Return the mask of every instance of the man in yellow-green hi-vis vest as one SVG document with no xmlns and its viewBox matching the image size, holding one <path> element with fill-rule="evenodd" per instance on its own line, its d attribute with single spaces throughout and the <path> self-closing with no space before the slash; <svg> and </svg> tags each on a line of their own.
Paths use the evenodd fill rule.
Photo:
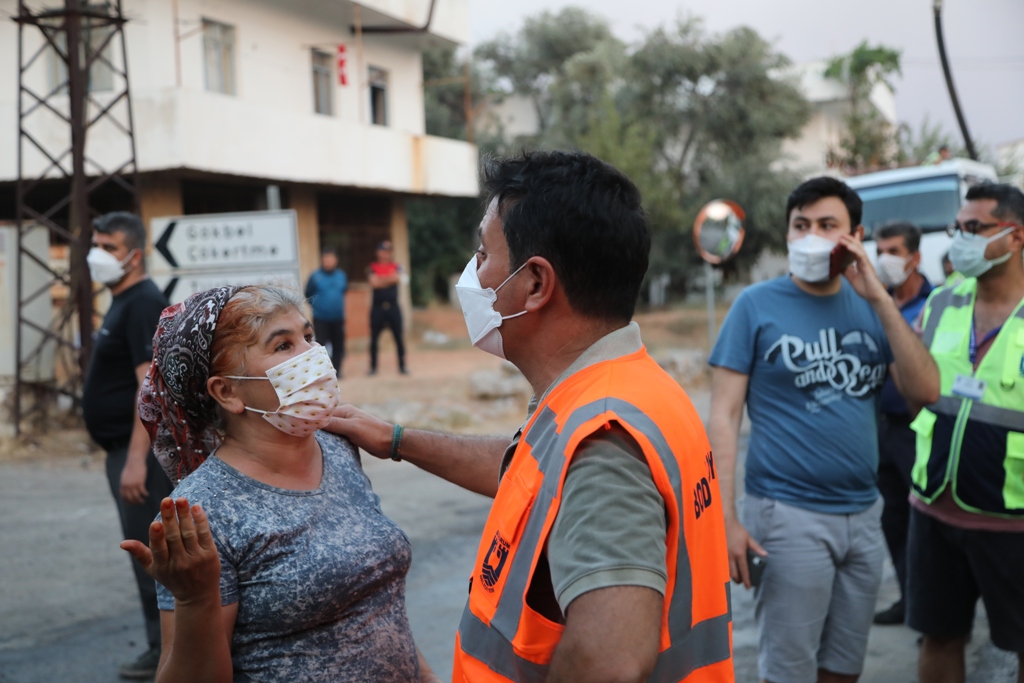
<svg viewBox="0 0 1024 683">
<path fill-rule="evenodd" d="M 979 596 L 984 600 L 993 645 L 1016 653 L 1024 663 L 1024 583 L 1019 579 L 1024 562 L 1024 259 L 1024 193 L 1011 185 L 985 184 L 971 188 L 953 226 L 952 264 L 966 279 L 957 285 L 936 290 L 925 306 L 921 320 L 923 339 L 935 359 L 941 375 L 941 398 L 921 411 L 911 426 L 916 433 L 917 453 L 913 470 L 912 507 L 908 547 L 908 625 L 924 633 L 918 674 L 922 683 L 965 681 L 964 647 L 969 637 Z"/>
</svg>

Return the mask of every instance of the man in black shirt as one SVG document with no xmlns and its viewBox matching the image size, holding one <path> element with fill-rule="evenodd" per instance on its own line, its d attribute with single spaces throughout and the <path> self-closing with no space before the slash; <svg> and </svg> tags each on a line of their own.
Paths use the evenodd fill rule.
<svg viewBox="0 0 1024 683">
<path fill-rule="evenodd" d="M 148 544 L 150 523 L 158 516 L 160 501 L 171 493 L 173 486 L 151 453 L 149 437 L 140 420 L 136 403 L 138 393 L 151 361 L 153 338 L 160 315 L 169 302 L 146 273 L 144 254 L 146 239 L 145 227 L 136 215 L 116 211 L 98 218 L 93 225 L 92 247 L 88 259 L 92 280 L 107 285 L 113 297 L 111 305 L 96 336 L 83 391 L 83 414 L 90 436 L 107 451 L 106 470 L 111 492 L 117 505 L 125 539 L 134 539 Z M 155 585 L 138 564 L 132 562 L 144 612 L 149 648 L 135 661 L 120 668 L 121 678 L 147 680 L 155 674 L 160 652 L 160 628 Z"/>
<path fill-rule="evenodd" d="M 373 294 L 370 321 L 371 332 L 370 345 L 370 375 L 376 374 L 378 355 L 378 338 L 385 328 L 391 329 L 396 344 L 400 374 L 407 374 L 402 326 L 402 318 L 398 300 L 398 286 L 404 276 L 401 266 L 393 260 L 393 250 L 392 243 L 386 240 L 379 244 L 377 250 L 377 260 L 370 264 L 367 273 Z"/>
</svg>

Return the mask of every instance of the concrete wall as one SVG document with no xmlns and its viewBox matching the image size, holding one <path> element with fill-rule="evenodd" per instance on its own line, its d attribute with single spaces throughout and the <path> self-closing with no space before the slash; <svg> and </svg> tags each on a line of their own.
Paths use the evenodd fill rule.
<svg viewBox="0 0 1024 683">
<path fill-rule="evenodd" d="M 132 18 L 126 28 L 139 169 L 145 171 L 185 168 L 279 181 L 308 182 L 414 193 L 475 196 L 477 192 L 476 147 L 465 142 L 425 138 L 421 55 L 426 39 L 419 36 L 365 34 L 360 51 L 350 30 L 353 4 L 340 0 L 178 0 L 181 39 L 176 53 L 172 4 L 167 0 L 126 0 L 125 11 Z M 17 178 L 16 130 L 17 29 L 13 21 L 0 22 L 0 63 L 13 67 L 0 70 L 0 181 Z M 235 95 L 206 91 L 201 26 L 204 18 L 235 27 Z M 340 86 L 334 73 L 334 116 L 314 114 L 311 50 L 315 48 L 333 54 L 339 42 L 348 45 L 348 85 Z M 129 151 L 124 137 L 114 126 L 102 122 L 90 131 L 86 152 L 107 170 L 120 166 Z M 380 0 L 363 11 L 363 24 L 400 23 L 426 12 L 429 0 Z M 369 126 L 369 100 L 366 73 L 371 66 L 388 71 L 388 126 Z M 29 131 L 56 152 L 70 144 L 66 127 L 56 116 L 46 112 L 27 121 Z M 438 0 L 434 27 L 457 39 L 466 32 L 459 27 L 466 19 L 466 0 Z M 26 84 L 41 95 L 48 91 L 49 60 L 44 54 L 26 75 Z M 29 173 L 41 173 L 50 162 L 41 154 L 28 148 L 24 159 Z M 44 43 L 37 31 L 26 31 L 26 48 L 31 51 Z M 16 0 L 0 0 L 0 16 L 16 12 Z M 67 97 L 56 97 L 53 106 L 66 112 Z M 102 106 L 111 100 L 111 93 L 93 93 Z M 112 110 L 123 121 L 127 112 L 122 104 Z"/>
</svg>

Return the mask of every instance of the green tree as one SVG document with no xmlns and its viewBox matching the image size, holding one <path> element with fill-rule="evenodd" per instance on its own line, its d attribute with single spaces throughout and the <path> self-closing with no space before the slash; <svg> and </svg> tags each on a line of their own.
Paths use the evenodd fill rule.
<svg viewBox="0 0 1024 683">
<path fill-rule="evenodd" d="M 880 168 L 890 165 L 899 159 L 899 147 L 896 130 L 877 110 L 870 102 L 870 96 L 875 86 L 882 85 L 895 91 L 891 76 L 901 74 L 901 51 L 880 45 L 871 48 L 864 40 L 850 53 L 832 58 L 829 62 L 824 75 L 843 83 L 848 89 L 849 110 L 846 115 L 847 131 L 842 135 L 838 146 L 830 152 L 830 160 L 833 164 L 855 172 Z"/>
<path fill-rule="evenodd" d="M 567 7 L 556 14 L 546 11 L 525 20 L 521 29 L 514 35 L 504 34 L 493 40 L 481 44 L 475 51 L 475 56 L 482 68 L 494 76 L 497 91 L 528 97 L 533 105 L 538 119 L 538 130 L 535 139 L 522 141 L 535 144 L 547 142 L 546 136 L 557 124 L 556 95 L 564 106 L 567 97 L 575 95 L 588 99 L 590 92 L 567 92 L 563 87 L 567 69 L 578 70 L 587 68 L 573 58 L 586 53 L 622 50 L 622 44 L 612 36 L 608 23 L 584 9 L 576 7 Z M 599 104 L 600 94 L 591 104 Z"/>
<path fill-rule="evenodd" d="M 448 198 L 422 198 L 408 201 L 406 206 L 409 224 L 411 267 L 411 291 L 414 305 L 425 306 L 433 300 L 447 301 L 449 280 L 451 275 L 462 271 L 476 247 L 476 231 L 483 214 L 483 207 L 478 199 Z"/>
<path fill-rule="evenodd" d="M 409 200 L 406 205 L 410 233 L 411 291 L 415 306 L 425 306 L 433 299 L 448 300 L 448 276 L 463 269 L 474 249 L 475 231 L 482 215 L 480 200 L 473 198 L 426 197 Z M 430 47 L 423 52 L 425 122 L 427 134 L 466 140 L 465 71 L 467 55 L 462 57 L 452 48 Z M 475 107 L 487 97 L 491 88 L 488 72 L 473 68 L 471 72 L 471 104 Z M 496 149 L 500 143 L 494 139 L 480 140 L 476 135 L 476 142 L 484 149 Z"/>
<path fill-rule="evenodd" d="M 683 287 L 699 261 L 689 233 L 701 205 L 715 198 L 729 198 L 741 204 L 747 215 L 747 240 L 732 269 L 746 269 L 766 247 L 781 248 L 784 242 L 783 200 L 799 178 L 784 169 L 781 147 L 785 139 L 797 136 L 810 116 L 810 107 L 796 83 L 784 75 L 790 62 L 754 31 L 743 27 L 713 38 L 706 35 L 698 21 L 690 19 L 651 32 L 630 57 L 623 89 L 619 93 L 620 108 L 629 124 L 651 132 L 653 140 L 651 166 L 661 178 L 651 210 L 656 248 L 652 257 L 651 273 L 670 272 L 674 288 Z"/>
</svg>

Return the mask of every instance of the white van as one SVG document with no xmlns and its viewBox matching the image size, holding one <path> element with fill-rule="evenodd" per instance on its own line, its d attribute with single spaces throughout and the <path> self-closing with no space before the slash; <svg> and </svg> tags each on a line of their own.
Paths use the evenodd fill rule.
<svg viewBox="0 0 1024 683">
<path fill-rule="evenodd" d="M 941 284 L 945 278 L 940 261 L 948 251 L 951 241 L 945 230 L 954 220 L 969 187 L 985 181 L 998 182 L 996 171 L 992 166 L 966 159 L 954 159 L 934 165 L 881 171 L 848 178 L 844 182 L 857 191 L 864 203 L 862 222 L 865 228 L 865 240 L 870 255 L 874 258 L 876 249 L 873 239 L 874 230 L 884 223 L 895 220 L 906 220 L 920 227 L 923 233 L 920 249 L 922 256 L 920 270 L 934 284 Z"/>
</svg>

